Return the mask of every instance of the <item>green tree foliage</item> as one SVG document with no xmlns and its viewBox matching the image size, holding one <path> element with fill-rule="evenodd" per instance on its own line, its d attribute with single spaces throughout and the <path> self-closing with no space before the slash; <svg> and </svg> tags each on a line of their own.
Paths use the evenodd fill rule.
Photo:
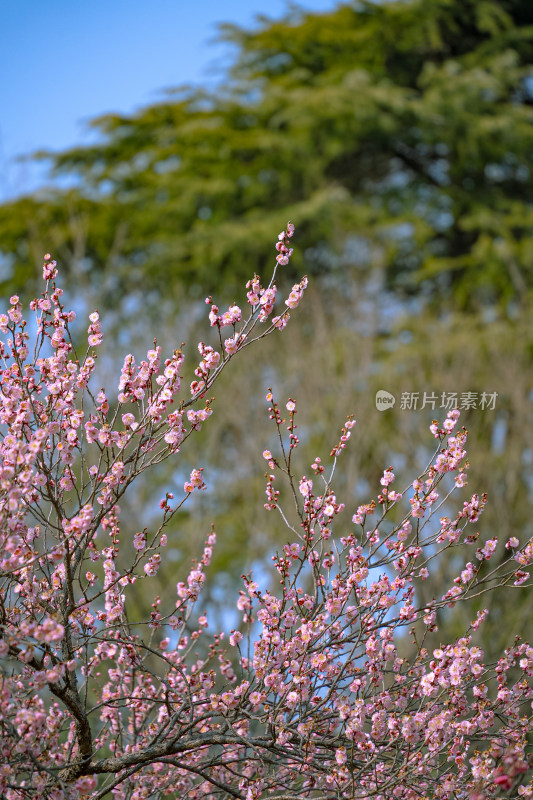
<svg viewBox="0 0 533 800">
<path fill-rule="evenodd" d="M 66 179 L 76 188 L 57 189 L 5 205 L 0 211 L 0 247 L 17 284 L 33 275 L 45 242 L 76 273 L 81 260 L 97 281 L 112 271 L 113 304 L 141 284 L 156 304 L 172 285 L 193 291 L 214 286 L 213 275 L 224 276 L 231 294 L 237 280 L 261 268 L 265 254 L 260 243 L 289 217 L 297 220 L 307 271 L 341 273 L 376 248 L 384 250 L 389 285 L 408 293 L 429 292 L 440 305 L 452 298 L 465 308 L 523 298 L 532 287 L 533 215 L 530 204 L 533 176 L 533 8 L 527 0 L 404 0 L 380 3 L 356 1 L 324 15 L 295 12 L 277 23 L 265 19 L 252 31 L 223 25 L 223 36 L 237 46 L 235 65 L 227 81 L 213 93 L 185 88 L 133 115 L 108 115 L 92 122 L 100 136 L 99 143 L 52 156 L 54 175 Z"/>
</svg>

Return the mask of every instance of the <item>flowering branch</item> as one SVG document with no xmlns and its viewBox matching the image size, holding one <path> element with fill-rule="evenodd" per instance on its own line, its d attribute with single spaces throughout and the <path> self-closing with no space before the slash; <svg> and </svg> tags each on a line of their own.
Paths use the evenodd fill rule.
<svg viewBox="0 0 533 800">
<path fill-rule="evenodd" d="M 177 454 L 213 413 L 207 393 L 238 351 L 287 325 L 289 309 L 273 317 L 277 293 L 276 270 L 289 262 L 292 224 L 278 236 L 275 275 L 265 289 L 257 275 L 247 283 L 248 317 L 235 303 L 223 312 L 208 298 L 210 328 L 216 328 L 219 349 L 200 341 L 200 358 L 191 387 L 182 387 L 183 346 L 164 361 L 157 342 L 138 366 L 132 354 L 124 359 L 115 403 L 92 385 L 102 330 L 98 312 L 91 313 L 86 353 L 79 359 L 69 330 L 75 314 L 63 308 L 55 262 L 44 259 L 45 292 L 30 305 L 36 314 L 33 354 L 19 298 L 13 295 L 8 313 L 0 316 L 1 343 L 0 590 L 0 793 L 8 800 L 42 797 L 52 800 L 135 800 L 170 797 L 281 800 L 351 798 L 492 798 L 504 792 L 532 798 L 528 744 L 531 727 L 533 649 L 518 638 L 495 665 L 486 664 L 472 638 L 487 614 L 480 612 L 460 639 L 430 651 L 426 643 L 438 630 L 439 617 L 459 603 L 506 584 L 527 585 L 533 545 L 513 537 L 506 543 L 507 560 L 488 570 L 497 540 L 482 542 L 473 530 L 487 498 L 474 494 L 455 515 L 435 517 L 450 506 L 452 493 L 466 484 L 466 430 L 456 431 L 459 414 L 452 410 L 442 425 L 431 424 L 437 450 L 422 474 L 402 492 L 395 491 L 393 466 L 384 470 L 376 498 L 355 508 L 350 518 L 334 490 L 335 471 L 356 423 L 349 417 L 330 453 L 331 465 L 315 457 L 309 477 L 295 472 L 294 461 L 299 442 L 295 400 L 287 401 L 288 421 L 269 390 L 270 415 L 278 434 L 279 456 L 263 451 L 268 467 L 265 508 L 281 512 L 290 540 L 273 559 L 279 580 L 277 592 L 264 590 L 248 575 L 236 601 L 242 623 L 228 635 L 207 636 L 208 618 L 195 612 L 217 537 L 211 530 L 200 558 L 177 584 L 173 598 L 154 597 L 149 618 L 135 622 L 129 616 L 141 580 L 146 588 L 160 567 L 168 523 L 191 495 L 206 488 L 202 467 L 194 468 L 178 496 L 168 490 L 160 504 L 162 519 L 157 529 L 123 536 L 119 502 L 144 471 Z M 417 600 L 417 584 L 428 579 L 441 551 L 455 548 L 459 572 L 445 593 L 422 606 Z M 295 283 L 284 305 L 296 308 L 308 282 Z M 276 482 L 281 474 L 289 488 L 289 505 L 282 505 Z"/>
</svg>

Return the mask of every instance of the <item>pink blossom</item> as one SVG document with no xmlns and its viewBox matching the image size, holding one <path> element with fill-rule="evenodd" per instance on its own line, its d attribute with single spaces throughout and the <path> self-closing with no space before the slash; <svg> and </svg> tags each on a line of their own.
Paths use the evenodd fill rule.
<svg viewBox="0 0 533 800">
<path fill-rule="evenodd" d="M 313 486 L 313 482 L 305 477 L 300 480 L 299 490 L 301 494 L 305 497 L 309 496 L 312 491 Z"/>
<path fill-rule="evenodd" d="M 238 322 L 241 321 L 242 315 L 241 309 L 236 305 L 232 305 L 227 311 L 223 313 L 220 319 L 220 323 L 221 327 L 229 325 L 234 325 Z"/>
<path fill-rule="evenodd" d="M 277 288 L 275 285 L 263 291 L 260 301 L 259 300 L 261 309 L 259 316 L 259 321 L 265 321 L 272 312 L 275 303 Z"/>
<path fill-rule="evenodd" d="M 146 545 L 146 536 L 145 532 L 139 532 L 135 534 L 133 542 L 134 546 L 137 551 L 141 551 L 145 549 Z"/>
<path fill-rule="evenodd" d="M 92 775 L 93 776 L 84 776 L 76 780 L 75 785 L 76 790 L 83 795 L 88 795 L 92 792 L 97 788 L 97 780 L 96 776 Z"/>
<path fill-rule="evenodd" d="M 282 331 L 287 325 L 290 319 L 290 316 L 288 312 L 286 312 L 280 316 L 276 316 L 272 318 L 272 323 L 278 330 Z"/>
<path fill-rule="evenodd" d="M 230 337 L 224 340 L 224 349 L 228 355 L 232 355 L 236 353 L 238 349 L 238 345 L 234 337 Z"/>
<path fill-rule="evenodd" d="M 206 484 L 204 483 L 202 474 L 203 468 L 199 469 L 193 469 L 190 476 L 190 480 L 185 483 L 184 488 L 186 492 L 191 492 L 195 489 L 206 489 Z"/>
<path fill-rule="evenodd" d="M 388 467 L 383 474 L 383 476 L 380 480 L 381 485 L 387 487 L 394 481 L 395 477 L 392 467 Z"/>
</svg>

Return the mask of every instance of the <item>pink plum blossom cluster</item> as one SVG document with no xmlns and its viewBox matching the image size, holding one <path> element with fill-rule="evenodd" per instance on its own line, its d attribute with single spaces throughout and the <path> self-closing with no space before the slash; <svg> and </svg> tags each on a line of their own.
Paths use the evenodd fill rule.
<svg viewBox="0 0 533 800">
<path fill-rule="evenodd" d="M 289 245 L 295 229 L 290 221 L 285 230 L 278 235 L 276 263 L 276 268 L 267 287 L 262 287 L 260 276 L 256 275 L 246 283 L 247 300 L 251 310 L 247 320 L 243 323 L 243 310 L 236 304 L 232 304 L 223 314 L 210 296 L 205 301 L 209 308 L 209 316 L 210 326 L 218 328 L 221 351 L 224 355 L 219 366 L 220 353 L 211 352 L 210 363 L 201 362 L 196 373 L 198 380 L 191 385 L 191 392 L 195 394 L 204 390 L 205 382 L 217 367 L 223 366 L 226 360 L 244 346 L 250 343 L 250 336 L 258 324 L 267 322 L 271 316 L 276 303 L 278 289 L 275 283 L 277 267 L 287 265 L 293 252 Z M 294 286 L 285 303 L 290 309 L 297 307 L 309 282 L 305 276 L 300 283 Z M 271 319 L 271 324 L 281 331 L 288 323 L 290 316 L 287 310 Z M 222 328 L 231 328 L 231 336 L 223 336 Z"/>
<path fill-rule="evenodd" d="M 115 397 L 92 385 L 102 329 L 98 313 L 91 314 L 86 355 L 78 358 L 69 330 L 75 315 L 62 307 L 56 264 L 47 256 L 44 267 L 45 292 L 30 305 L 36 313 L 36 337 L 31 356 L 21 300 L 13 295 L 8 313 L 0 316 L 1 396 L 0 531 L 0 796 L 9 800 L 138 800 L 186 797 L 195 800 L 397 799 L 450 798 L 481 800 L 504 796 L 532 798 L 530 752 L 533 648 L 517 637 L 495 665 L 487 664 L 474 636 L 487 615 L 481 610 L 460 638 L 429 650 L 424 643 L 438 632 L 439 617 L 457 604 L 506 584 L 527 584 L 533 545 L 514 536 L 505 544 L 503 560 L 494 563 L 496 540 L 481 541 L 472 529 L 486 501 L 474 493 L 454 516 L 439 516 L 443 494 L 466 486 L 466 430 L 455 432 L 459 414 L 451 411 L 442 427 L 431 425 L 437 446 L 432 460 L 410 486 L 396 492 L 394 468 L 385 468 L 375 499 L 353 507 L 339 498 L 333 484 L 334 471 L 353 434 L 355 421 L 349 416 L 327 460 L 317 456 L 304 476 L 294 470 L 299 441 L 294 398 L 280 408 L 270 390 L 267 397 L 278 440 L 277 455 L 265 449 L 267 510 L 283 515 L 290 539 L 273 558 L 278 588 L 262 587 L 248 574 L 236 598 L 239 623 L 231 632 L 208 633 L 209 619 L 198 607 L 216 540 L 214 530 L 207 536 L 202 555 L 165 598 L 153 594 L 149 616 L 137 620 L 139 581 L 148 595 L 169 540 L 165 527 L 192 492 L 205 489 L 203 467 L 194 468 L 180 492 L 167 491 L 160 504 L 161 524 L 155 529 L 126 534 L 121 528 L 119 503 L 141 472 L 176 454 L 212 413 L 208 391 L 235 352 L 282 326 L 288 311 L 270 321 L 277 293 L 274 277 L 265 289 L 256 275 L 247 285 L 248 320 L 235 303 L 222 313 L 208 297 L 210 325 L 219 341 L 198 344 L 200 357 L 191 387 L 182 389 L 183 348 L 164 360 L 157 343 L 138 364 L 132 354 L 125 357 Z M 416 591 L 443 550 L 454 547 L 458 573 L 445 593 L 421 605 Z M 292 224 L 278 237 L 276 269 L 289 261 Z M 299 303 L 307 279 L 294 286 L 285 304 L 292 309 Z"/>
</svg>

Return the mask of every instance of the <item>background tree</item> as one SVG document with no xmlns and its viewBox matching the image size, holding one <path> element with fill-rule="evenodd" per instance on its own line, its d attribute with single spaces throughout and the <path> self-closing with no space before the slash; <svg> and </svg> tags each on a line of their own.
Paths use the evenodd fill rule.
<svg viewBox="0 0 533 800">
<path fill-rule="evenodd" d="M 411 1 L 386 3 L 354 2 L 327 14 L 295 14 L 278 22 L 263 21 L 253 32 L 223 25 L 223 34 L 239 48 L 229 81 L 215 93 L 185 89 L 131 116 L 108 115 L 92 122 L 101 135 L 100 143 L 52 156 L 54 175 L 67 177 L 77 187 L 4 206 L 0 230 L 2 251 L 14 254 L 14 278 L 35 276 L 35 247 L 41 248 L 42 230 L 53 236 L 65 262 L 76 271 L 83 257 L 95 278 L 110 271 L 120 296 L 129 296 L 138 275 L 145 290 L 164 291 L 170 282 L 182 287 L 214 283 L 213 272 L 233 282 L 261 263 L 258 233 L 270 230 L 273 219 L 299 218 L 308 263 L 320 273 L 351 262 L 368 261 L 368 249 L 385 248 L 388 284 L 408 291 L 433 290 L 440 306 L 449 297 L 470 308 L 522 298 L 531 287 L 530 192 L 533 112 L 531 6 L 522 0 Z"/>
</svg>

